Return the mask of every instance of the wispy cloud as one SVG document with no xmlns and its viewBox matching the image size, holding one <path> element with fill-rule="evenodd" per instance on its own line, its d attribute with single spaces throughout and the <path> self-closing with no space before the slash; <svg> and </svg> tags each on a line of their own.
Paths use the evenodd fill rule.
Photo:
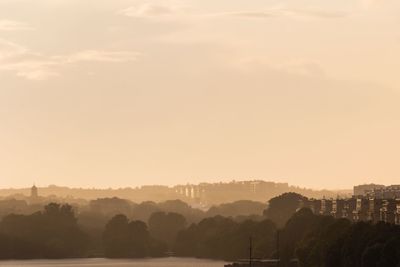
<svg viewBox="0 0 400 267">
<path fill-rule="evenodd" d="M 0 39 L 0 61 L 5 59 L 15 57 L 21 55 L 22 55 L 28 52 L 28 51 L 29 50 L 22 46 L 9 41 Z"/>
<path fill-rule="evenodd" d="M 137 60 L 140 53 L 136 52 L 126 51 L 113 51 L 91 50 L 82 51 L 68 55 L 64 56 L 57 56 L 52 58 L 60 60 L 65 64 L 80 62 L 84 61 L 103 62 L 119 63 L 124 62 L 133 61 Z"/>
<path fill-rule="evenodd" d="M 150 3 L 146 3 L 146 4 L 135 6 L 131 6 L 118 12 L 120 14 L 131 17 L 141 18 L 145 18 L 166 17 L 172 15 L 177 12 L 178 8 L 173 6 L 154 4 Z"/>
<path fill-rule="evenodd" d="M 346 17 L 348 13 L 340 11 L 329 10 L 313 7 L 298 8 L 280 7 L 274 7 L 261 10 L 248 10 L 230 11 L 211 13 L 192 13 L 193 10 L 187 9 L 174 5 L 159 5 L 147 3 L 143 5 L 132 6 L 117 12 L 120 14 L 131 17 L 140 18 L 173 18 L 200 19 L 224 17 L 249 18 L 250 19 L 266 19 L 278 17 L 301 18 L 316 18 L 325 19 Z"/>
<path fill-rule="evenodd" d="M 36 53 L 23 46 L 4 40 L 0 40 L 0 71 L 9 71 L 14 72 L 17 76 L 32 80 L 45 80 L 52 77 L 60 75 L 59 70 L 61 67 L 72 64 L 77 64 L 80 62 L 93 62 L 116 63 L 135 61 L 138 57 L 140 53 L 129 51 L 118 51 L 96 50 L 85 50 L 69 54 L 48 56 Z"/>
<path fill-rule="evenodd" d="M 359 0 L 359 3 L 362 9 L 363 8 L 364 10 L 373 9 L 379 9 L 381 8 L 385 9 L 398 10 L 400 6 L 398 0 Z"/>
<path fill-rule="evenodd" d="M 253 18 L 260 19 L 270 18 L 275 16 L 276 14 L 273 12 L 264 12 L 246 11 L 243 11 L 239 12 L 228 12 L 220 14 L 218 15 L 223 15 L 237 17 Z"/>
<path fill-rule="evenodd" d="M 376 5 L 381 2 L 383 1 L 375 0 L 360 0 L 361 4 L 364 8 L 369 8 Z"/>
<path fill-rule="evenodd" d="M 39 69 L 40 65 L 34 68 L 26 68 L 26 66 L 17 71 L 17 76 L 30 80 L 41 81 L 46 80 L 52 77 L 59 76 L 59 73 L 55 72 L 50 69 L 46 68 Z"/>
<path fill-rule="evenodd" d="M 300 58 L 288 60 L 282 60 L 279 62 L 274 62 L 266 58 L 244 57 L 231 62 L 230 66 L 242 71 L 248 72 L 252 72 L 258 69 L 264 69 L 271 70 L 298 76 L 319 77 L 325 77 L 326 73 L 320 63 L 316 60 Z"/>
<path fill-rule="evenodd" d="M 34 28 L 27 25 L 27 24 L 20 22 L 12 20 L 0 20 L 0 31 L 23 31 L 34 30 Z"/>
<path fill-rule="evenodd" d="M 283 71 L 287 73 L 298 75 L 307 76 L 319 77 L 323 77 L 325 76 L 325 72 L 319 62 L 311 60 L 299 59 L 295 59 L 289 61 L 283 62 L 279 64 L 276 64 L 275 67 L 278 70 Z"/>
<path fill-rule="evenodd" d="M 247 18 L 254 19 L 266 19 L 278 17 L 301 18 L 318 18 L 323 19 L 338 18 L 342 18 L 347 16 L 347 12 L 337 11 L 329 11 L 317 8 L 305 8 L 301 9 L 289 8 L 273 8 L 263 11 L 244 11 L 228 12 L 216 14 L 213 15 L 220 16 L 226 16 Z"/>
<path fill-rule="evenodd" d="M 333 18 L 342 18 L 348 16 L 347 12 L 342 11 L 328 10 L 310 7 L 311 8 L 295 9 L 283 9 L 282 12 L 289 16 L 307 17 L 320 18 L 328 18 L 326 19 Z"/>
</svg>

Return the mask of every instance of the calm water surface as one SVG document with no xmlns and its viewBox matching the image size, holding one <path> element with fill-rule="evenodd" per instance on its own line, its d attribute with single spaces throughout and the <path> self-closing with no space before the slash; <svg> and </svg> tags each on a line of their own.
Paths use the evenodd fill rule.
<svg viewBox="0 0 400 267">
<path fill-rule="evenodd" d="M 0 261 L 0 267 L 19 267 L 17 266 L 25 267 L 47 267 L 51 266 L 62 267 L 78 267 L 82 266 L 87 267 L 119 267 L 117 266 L 126 267 L 194 267 L 223 267 L 225 262 L 206 260 L 193 259 L 173 258 L 163 258 L 161 259 L 154 259 L 132 260 L 120 260 L 98 259 L 84 259 L 62 260 L 37 260 L 15 261 Z"/>
</svg>

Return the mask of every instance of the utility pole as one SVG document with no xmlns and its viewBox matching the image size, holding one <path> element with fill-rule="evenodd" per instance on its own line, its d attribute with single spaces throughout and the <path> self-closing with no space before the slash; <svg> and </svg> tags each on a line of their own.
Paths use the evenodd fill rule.
<svg viewBox="0 0 400 267">
<path fill-rule="evenodd" d="M 249 267 L 252 267 L 252 238 L 250 235 L 249 242 Z"/>
<path fill-rule="evenodd" d="M 277 229 L 276 238 L 276 245 L 277 253 L 276 251 L 277 257 L 277 267 L 281 266 L 280 265 L 280 260 L 279 245 L 279 229 Z"/>
</svg>

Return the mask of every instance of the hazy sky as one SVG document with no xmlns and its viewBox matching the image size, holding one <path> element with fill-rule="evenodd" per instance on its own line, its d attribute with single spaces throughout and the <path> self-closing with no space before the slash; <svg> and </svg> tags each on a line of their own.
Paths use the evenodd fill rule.
<svg viewBox="0 0 400 267">
<path fill-rule="evenodd" d="M 120 187 L 148 184 L 171 184 L 191 182 L 250 179 L 266 179 L 315 188 L 348 188 L 355 184 L 373 181 L 388 184 L 400 184 L 400 0 L 192 0 L 172 1 L 106 0 L 0 0 L 0 187 L 58 184 L 71 186 Z"/>
</svg>

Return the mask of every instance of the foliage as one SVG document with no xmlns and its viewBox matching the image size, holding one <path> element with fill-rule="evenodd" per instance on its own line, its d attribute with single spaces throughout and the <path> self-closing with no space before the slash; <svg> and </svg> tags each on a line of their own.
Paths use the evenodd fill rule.
<svg viewBox="0 0 400 267">
<path fill-rule="evenodd" d="M 227 203 L 216 206 L 212 206 L 206 213 L 206 217 L 213 217 L 218 215 L 226 217 L 248 216 L 253 215 L 261 215 L 265 208 L 265 204 L 260 202 L 253 201 L 247 200 L 242 200 L 240 201 L 236 201 L 231 203 Z"/>
<path fill-rule="evenodd" d="M 45 206 L 42 211 L 26 215 L 8 214 L 0 221 L 0 259 L 59 258 L 94 256 L 104 256 L 112 258 L 136 258 L 164 256 L 167 251 L 175 252 L 175 256 L 235 260 L 249 257 L 249 238 L 252 237 L 253 251 L 252 256 L 256 258 L 268 258 L 280 256 L 282 267 L 290 266 L 291 259 L 298 258 L 301 267 L 400 267 L 400 226 L 381 222 L 374 224 L 367 222 L 352 223 L 346 219 L 336 219 L 332 217 L 313 214 L 309 209 L 296 209 L 305 197 L 292 193 L 288 193 L 271 200 L 265 214 L 268 219 L 259 215 L 250 215 L 254 212 L 243 213 L 246 208 L 258 207 L 260 203 L 238 202 L 227 205 L 222 205 L 211 210 L 209 214 L 221 213 L 231 217 L 216 216 L 205 218 L 197 222 L 199 212 L 181 201 L 169 201 L 162 203 L 146 202 L 138 205 L 114 199 L 105 199 L 91 205 L 99 210 L 89 209 L 78 214 L 78 220 L 71 206 L 52 203 Z M 125 210 L 131 212 L 131 216 L 120 214 L 111 216 L 115 210 Z M 135 218 L 135 214 L 148 218 L 148 224 Z M 186 216 L 190 216 L 195 222 L 188 225 Z M 236 213 L 243 214 L 240 218 L 232 216 Z M 279 243 L 279 251 L 275 250 Z"/>
<path fill-rule="evenodd" d="M 281 195 L 271 199 L 269 202 L 268 208 L 264 211 L 264 215 L 275 223 L 280 227 L 283 227 L 292 215 L 296 212 L 300 205 L 302 201 L 308 200 L 307 198 L 299 194 L 295 193 L 285 193 Z"/>
<path fill-rule="evenodd" d="M 152 236 L 160 241 L 164 242 L 166 244 L 171 248 L 174 243 L 177 235 L 179 231 L 183 230 L 186 226 L 186 219 L 180 214 L 171 212 L 169 213 L 161 212 L 157 212 L 152 214 L 148 222 L 150 232 Z"/>
<path fill-rule="evenodd" d="M 162 245 L 154 244 L 151 238 L 145 223 L 141 221 L 131 221 L 124 215 L 115 215 L 107 224 L 103 236 L 105 256 L 111 258 L 141 258 L 149 256 L 160 256 L 163 252 Z"/>
<path fill-rule="evenodd" d="M 38 212 L 31 215 L 9 215 L 3 218 L 0 224 L 0 258 L 63 258 L 84 256 L 87 248 L 87 237 L 78 226 L 72 207 L 69 205 L 63 205 L 52 203 L 45 206 L 44 212 Z"/>
<path fill-rule="evenodd" d="M 253 257 L 269 257 L 273 250 L 273 244 L 274 234 L 276 229 L 274 224 L 270 220 L 265 220 L 260 222 L 248 221 L 241 223 L 235 222 L 234 220 L 220 216 L 210 218 L 206 218 L 197 224 L 193 224 L 187 229 L 179 233 L 177 239 L 175 246 L 175 251 L 178 256 L 220 259 L 229 260 L 234 260 L 240 258 L 248 258 L 249 236 L 253 237 L 254 252 Z"/>
<path fill-rule="evenodd" d="M 297 250 L 297 255 L 299 259 L 301 266 L 312 267 L 316 266 L 331 267 L 379 267 L 400 266 L 400 227 L 395 225 L 387 224 L 382 222 L 375 224 L 367 222 L 361 222 L 352 224 L 345 219 L 325 219 L 325 217 L 313 231 L 309 232 L 308 236 L 301 242 Z"/>
</svg>

